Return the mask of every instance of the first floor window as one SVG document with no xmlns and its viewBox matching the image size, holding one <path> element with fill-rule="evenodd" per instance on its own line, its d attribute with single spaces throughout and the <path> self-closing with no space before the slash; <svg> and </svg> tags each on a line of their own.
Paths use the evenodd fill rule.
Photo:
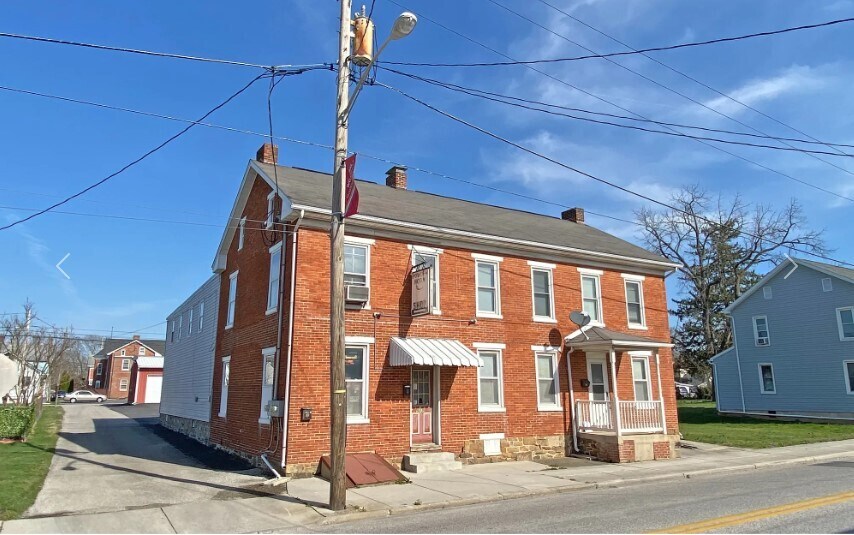
<svg viewBox="0 0 854 535">
<path fill-rule="evenodd" d="M 582 289 L 582 305 L 583 311 L 587 313 L 593 322 L 602 323 L 600 285 L 600 280 L 598 276 L 592 275 L 582 275 L 581 279 Z"/>
<path fill-rule="evenodd" d="M 837 311 L 837 316 L 840 340 L 854 340 L 854 307 L 838 308 Z"/>
<path fill-rule="evenodd" d="M 219 413 L 219 417 L 225 417 L 227 412 L 228 397 L 228 393 L 230 377 L 230 357 L 223 357 L 222 362 L 221 392 Z"/>
<path fill-rule="evenodd" d="M 503 408 L 503 402 L 501 378 L 501 350 L 479 350 L 478 354 L 483 362 L 483 367 L 478 368 L 479 392 L 479 405 L 481 410 L 498 409 Z"/>
<path fill-rule="evenodd" d="M 346 401 L 348 419 L 353 420 L 367 419 L 367 386 L 366 382 L 367 370 L 367 346 L 346 346 L 345 351 L 345 367 Z"/>
<path fill-rule="evenodd" d="M 96 389 L 100 389 L 101 387 L 101 382 L 100 380 L 96 380 L 95 383 L 95 387 Z"/>
<path fill-rule="evenodd" d="M 276 347 L 267 348 L 262 351 L 263 362 L 262 375 L 262 382 L 260 406 L 260 414 L 259 423 L 269 423 L 270 417 L 266 407 L 273 397 L 273 388 L 275 372 L 275 361 Z"/>
<path fill-rule="evenodd" d="M 536 372 L 538 392 L 538 405 L 540 409 L 551 409 L 559 407 L 559 390 L 558 386 L 557 357 L 556 353 L 548 352 L 538 352 L 536 355 Z"/>
<path fill-rule="evenodd" d="M 854 394 L 854 361 L 843 361 L 844 370 L 845 382 L 848 394 Z"/>
<path fill-rule="evenodd" d="M 775 380 L 773 370 L 773 366 L 770 364 L 760 364 L 759 367 L 761 392 L 764 394 L 771 394 L 776 393 Z"/>
<path fill-rule="evenodd" d="M 651 401 L 648 367 L 648 359 L 644 357 L 632 357 L 632 368 L 634 387 L 634 401 Z"/>
<path fill-rule="evenodd" d="M 122 391 L 127 391 L 128 389 L 128 379 L 121 379 L 120 381 L 119 390 Z"/>
</svg>

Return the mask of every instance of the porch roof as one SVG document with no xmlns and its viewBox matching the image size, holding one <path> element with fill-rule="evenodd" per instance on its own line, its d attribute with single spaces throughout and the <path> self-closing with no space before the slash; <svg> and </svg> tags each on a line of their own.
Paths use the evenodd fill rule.
<svg viewBox="0 0 854 535">
<path fill-rule="evenodd" d="M 482 367 L 483 363 L 479 356 L 459 341 L 450 339 L 414 338 L 406 338 L 392 337 L 390 344 L 390 365 L 395 366 L 426 365 L 476 367 Z"/>
<path fill-rule="evenodd" d="M 626 350 L 645 350 L 657 348 L 668 348 L 673 347 L 672 343 L 656 340 L 638 335 L 623 333 L 596 326 L 590 326 L 570 334 L 565 339 L 565 344 L 570 347 L 580 349 L 593 347 Z"/>
</svg>

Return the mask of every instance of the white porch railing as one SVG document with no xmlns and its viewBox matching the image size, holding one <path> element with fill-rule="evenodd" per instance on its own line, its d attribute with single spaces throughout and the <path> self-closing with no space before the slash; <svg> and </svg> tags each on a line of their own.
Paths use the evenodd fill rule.
<svg viewBox="0 0 854 535">
<path fill-rule="evenodd" d="M 620 425 L 622 433 L 637 433 L 664 432 L 661 417 L 661 401 L 618 401 L 620 412 Z M 576 403 L 576 424 L 578 429 L 584 431 L 600 431 L 617 432 L 612 422 L 613 421 L 612 401 L 601 401 L 579 400 Z"/>
</svg>

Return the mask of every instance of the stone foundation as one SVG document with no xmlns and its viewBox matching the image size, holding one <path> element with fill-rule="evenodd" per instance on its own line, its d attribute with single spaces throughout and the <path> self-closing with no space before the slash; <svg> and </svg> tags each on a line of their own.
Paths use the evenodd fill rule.
<svg viewBox="0 0 854 535">
<path fill-rule="evenodd" d="M 209 422 L 165 414 L 160 414 L 160 425 L 171 430 L 185 435 L 196 440 L 202 444 L 209 445 L 210 433 L 210 426 Z"/>
<path fill-rule="evenodd" d="M 679 457 L 676 447 L 677 437 L 673 435 L 659 434 L 633 435 L 624 436 L 618 441 L 616 435 L 589 433 L 579 433 L 578 442 L 581 453 L 602 461 L 620 463 L 654 460 L 673 459 Z"/>
<path fill-rule="evenodd" d="M 493 455 L 484 454 L 484 439 L 474 439 L 465 441 L 462 452 L 458 456 L 459 460 L 465 464 L 475 464 L 506 461 L 528 461 L 562 457 L 566 457 L 566 441 L 564 435 L 550 435 L 546 436 L 518 437 L 500 439 L 500 452 Z"/>
</svg>

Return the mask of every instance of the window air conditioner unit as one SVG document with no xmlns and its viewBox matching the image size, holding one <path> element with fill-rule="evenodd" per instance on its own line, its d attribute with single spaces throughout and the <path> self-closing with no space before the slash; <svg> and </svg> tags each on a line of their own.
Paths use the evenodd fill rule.
<svg viewBox="0 0 854 535">
<path fill-rule="evenodd" d="M 347 285 L 345 288 L 345 301 L 351 303 L 365 303 L 369 300 L 370 294 L 370 288 L 366 286 L 352 285 Z"/>
</svg>

